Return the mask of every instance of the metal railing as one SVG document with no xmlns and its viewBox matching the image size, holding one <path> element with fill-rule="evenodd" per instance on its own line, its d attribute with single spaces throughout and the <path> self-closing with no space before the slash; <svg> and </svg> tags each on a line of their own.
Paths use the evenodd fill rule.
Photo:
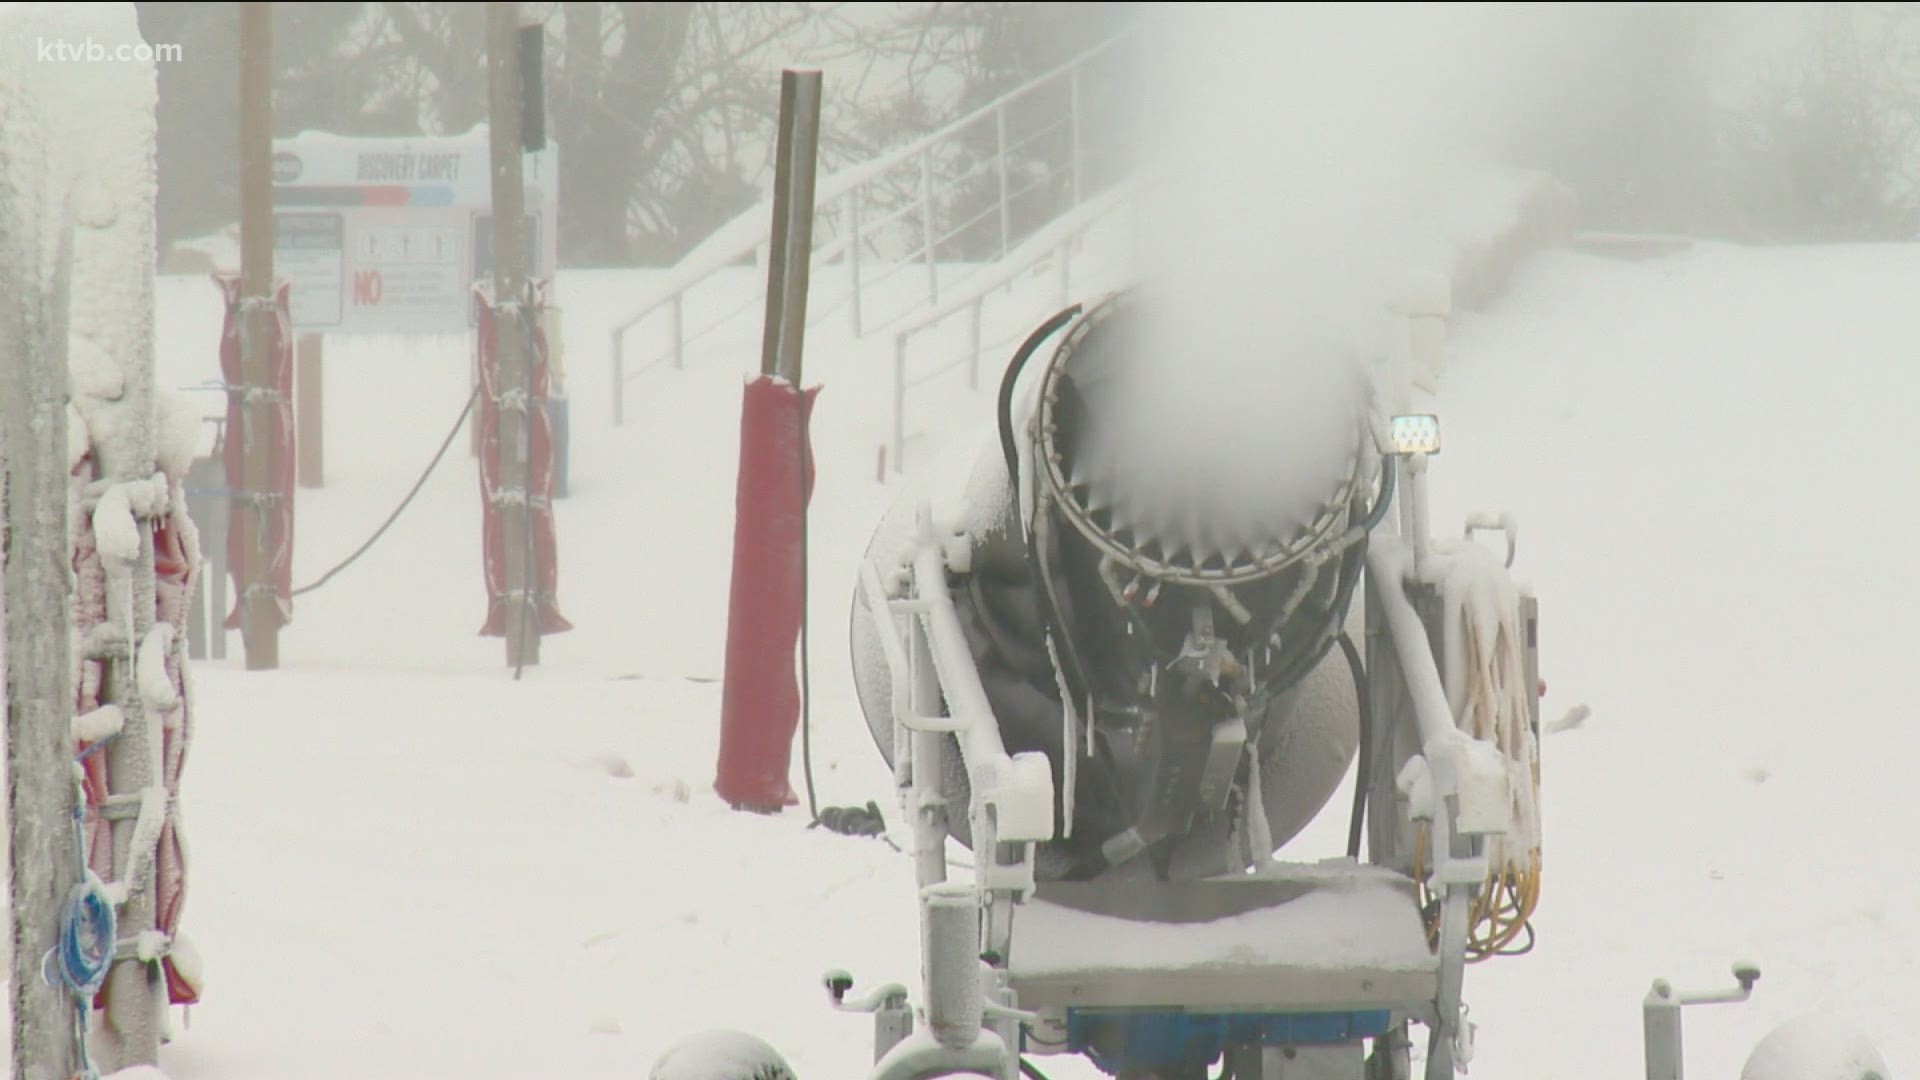
<svg viewBox="0 0 1920 1080">
<path fill-rule="evenodd" d="M 1066 307 L 1072 297 L 1072 261 L 1075 248 L 1090 230 L 1110 217 L 1129 209 L 1135 188 L 1126 184 L 1083 204 L 1038 231 L 1007 256 L 967 281 L 965 289 L 950 295 L 945 303 L 896 327 L 894 334 L 893 366 L 892 469 L 896 474 L 904 470 L 906 392 L 963 364 L 968 365 L 968 388 L 978 388 L 980 356 L 991 348 L 1009 346 L 1032 328 L 1023 323 L 1012 338 L 983 347 L 981 339 L 985 301 L 993 292 L 1041 264 L 1052 260 L 1056 287 L 1051 311 Z M 908 347 L 914 337 L 936 327 L 963 310 L 969 313 L 967 345 L 956 357 L 908 379 Z"/>
<path fill-rule="evenodd" d="M 813 298 L 809 326 L 843 309 L 856 339 L 895 324 L 922 305 L 938 308 L 942 291 L 997 268 L 1025 238 L 1107 186 L 1117 172 L 1088 147 L 1086 85 L 1095 65 L 1118 62 L 1125 36 L 1110 40 L 916 141 L 821 179 L 816 188 L 817 216 L 812 262 Z M 685 366 L 688 346 L 764 302 L 764 282 L 751 299 L 690 327 L 688 296 L 693 289 L 762 251 L 770 241 L 770 212 L 762 202 L 723 226 L 678 263 L 611 332 L 613 423 L 623 424 L 625 384 L 661 363 Z M 636 365 L 629 365 L 625 342 L 631 330 L 664 312 L 667 346 Z M 887 301 L 903 291 L 894 279 L 910 271 L 925 273 L 924 299 L 887 309 Z"/>
</svg>

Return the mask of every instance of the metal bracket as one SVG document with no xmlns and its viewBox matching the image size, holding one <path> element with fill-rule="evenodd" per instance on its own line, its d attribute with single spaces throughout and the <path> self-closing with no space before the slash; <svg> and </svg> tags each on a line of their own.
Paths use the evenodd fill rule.
<svg viewBox="0 0 1920 1080">
<path fill-rule="evenodd" d="M 1476 512 L 1467 516 L 1463 537 L 1470 540 L 1477 531 L 1497 531 L 1504 534 L 1506 545 L 1505 567 L 1510 569 L 1515 561 L 1517 537 L 1517 520 L 1509 513 Z"/>
<path fill-rule="evenodd" d="M 1656 979 L 1643 1003 L 1643 1035 L 1647 1080 L 1682 1080 L 1685 1072 L 1681 1031 L 1681 1009 L 1688 1005 L 1739 1003 L 1747 1001 L 1760 974 L 1757 966 L 1747 962 L 1736 962 L 1731 968 L 1739 988 L 1706 992 L 1676 993 L 1666 979 Z"/>
</svg>

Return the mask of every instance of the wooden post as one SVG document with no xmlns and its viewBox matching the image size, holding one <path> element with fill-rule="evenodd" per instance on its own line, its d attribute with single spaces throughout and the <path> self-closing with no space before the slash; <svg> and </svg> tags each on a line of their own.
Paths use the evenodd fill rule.
<svg viewBox="0 0 1920 1080">
<path fill-rule="evenodd" d="M 14 196 L 24 203 L 39 197 L 28 171 L 26 188 L 0 189 L 0 467 L 0 506 L 6 526 L 4 601 L 0 603 L 0 690 L 4 691 L 10 842 L 9 919 L 11 926 L 11 1078 L 67 1077 L 73 1073 L 73 998 L 43 978 L 40 962 L 57 941 L 61 908 L 79 873 L 74 847 L 71 715 L 75 690 L 70 662 L 71 599 L 68 586 L 67 349 L 66 261 L 62 259 L 49 296 L 40 279 L 43 240 L 35 226 L 60 226 L 10 212 Z"/>
<path fill-rule="evenodd" d="M 496 383 L 504 399 L 524 401 L 529 384 L 528 329 L 519 305 L 528 300 L 521 127 L 523 90 L 518 59 L 518 4 L 496 0 L 488 6 L 488 59 L 490 90 L 490 132 L 496 345 L 494 353 L 500 372 Z M 535 595 L 537 572 L 533 557 L 531 509 L 525 497 L 530 490 L 530 415 L 525 407 L 501 407 L 499 415 L 500 484 L 503 494 L 521 496 L 502 505 L 505 578 L 507 664 L 515 668 L 539 662 L 540 633 Z"/>
<path fill-rule="evenodd" d="M 297 470 L 299 486 L 307 488 L 320 488 L 324 486 L 323 364 L 323 335 L 308 332 L 297 339 L 295 389 Z"/>
<path fill-rule="evenodd" d="M 241 4 L 240 137 L 241 174 L 242 384 L 250 391 L 260 391 L 245 405 L 243 431 L 227 433 L 244 441 L 243 485 L 248 496 L 261 497 L 273 491 L 275 445 L 272 436 L 276 405 L 264 392 L 272 389 L 273 297 L 273 223 L 271 199 L 271 89 L 272 8 L 266 3 L 252 1 Z M 243 518 L 243 559 L 245 586 L 240 601 L 247 670 L 277 669 L 279 612 L 263 534 L 267 516 L 248 505 L 240 508 Z"/>
</svg>

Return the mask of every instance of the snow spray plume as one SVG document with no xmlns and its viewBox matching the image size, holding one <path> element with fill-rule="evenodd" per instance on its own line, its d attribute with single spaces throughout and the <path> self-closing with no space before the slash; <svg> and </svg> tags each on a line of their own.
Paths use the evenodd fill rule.
<svg viewBox="0 0 1920 1080">
<path fill-rule="evenodd" d="M 1147 13 L 1146 99 L 1136 142 L 1144 173 L 1152 178 L 1141 229 L 1147 316 L 1136 339 L 1132 368 L 1109 465 L 1131 477 L 1145 500 L 1174 499 L 1188 516 L 1196 499 L 1214 515 L 1255 512 L 1262 527 L 1290 529 L 1306 522 L 1347 475 L 1371 389 L 1372 361 L 1386 352 L 1391 302 L 1432 242 L 1439 202 L 1477 167 L 1517 112 L 1503 100 L 1548 68 L 1541 57 L 1562 54 L 1570 16 L 1543 17 L 1491 5 L 1374 8 L 1246 5 L 1178 5 Z"/>
</svg>

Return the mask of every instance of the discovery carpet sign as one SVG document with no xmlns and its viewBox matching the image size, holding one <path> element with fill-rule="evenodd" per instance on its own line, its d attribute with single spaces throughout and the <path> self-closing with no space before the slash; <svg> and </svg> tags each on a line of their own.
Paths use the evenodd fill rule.
<svg viewBox="0 0 1920 1080">
<path fill-rule="evenodd" d="M 483 124 L 458 137 L 366 138 L 310 132 L 274 142 L 275 271 L 292 283 L 291 316 L 296 329 L 335 333 L 451 333 L 471 328 L 470 288 L 491 262 L 471 238 L 491 212 L 488 131 Z M 544 150 L 522 155 L 531 236 L 532 274 L 536 279 L 551 275 L 556 263 L 558 149 L 551 144 Z"/>
</svg>

